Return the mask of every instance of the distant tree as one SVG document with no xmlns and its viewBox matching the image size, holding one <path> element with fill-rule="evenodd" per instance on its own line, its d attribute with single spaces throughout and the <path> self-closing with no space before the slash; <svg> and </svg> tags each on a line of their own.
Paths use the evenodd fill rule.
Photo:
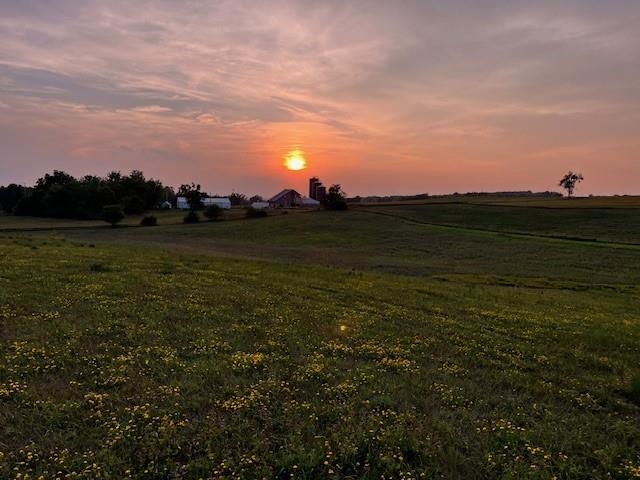
<svg viewBox="0 0 640 480">
<path fill-rule="evenodd" d="M 249 198 L 249 203 L 264 202 L 264 198 L 262 196 L 258 195 L 255 195 Z"/>
<path fill-rule="evenodd" d="M 186 198 L 189 204 L 189 208 L 192 212 L 197 210 L 201 210 L 204 206 L 202 200 L 205 195 L 201 190 L 201 185 L 192 183 L 190 184 L 182 184 L 178 191 L 178 196 L 182 196 Z"/>
<path fill-rule="evenodd" d="M 169 186 L 165 186 L 167 187 L 163 187 L 162 198 L 162 202 L 168 201 L 174 208 L 176 205 L 176 194 L 174 188 Z"/>
<path fill-rule="evenodd" d="M 215 204 L 214 204 L 207 206 L 204 212 L 204 216 L 209 219 L 212 220 L 216 220 L 222 217 L 224 213 L 221 207 Z"/>
<path fill-rule="evenodd" d="M 346 193 L 342 189 L 341 184 L 335 184 L 329 187 L 325 200 L 325 207 L 330 210 L 347 210 L 348 207 L 346 201 Z"/>
<path fill-rule="evenodd" d="M 110 183 L 119 183 L 122 179 L 122 175 L 120 171 L 112 171 L 107 174 L 107 181 Z"/>
<path fill-rule="evenodd" d="M 65 172 L 58 170 L 54 170 L 52 174 L 46 174 L 36 182 L 36 188 L 48 188 L 54 185 L 67 185 L 73 183 L 77 181 L 74 177 L 70 175 Z"/>
<path fill-rule="evenodd" d="M 15 207 L 20 200 L 24 195 L 26 189 L 20 185 L 14 184 L 10 184 L 6 186 L 0 187 L 0 209 L 6 213 L 12 213 Z"/>
<path fill-rule="evenodd" d="M 101 219 L 111 224 L 112 228 L 113 227 L 122 220 L 125 216 L 120 205 L 107 205 L 102 208 Z"/>
<path fill-rule="evenodd" d="M 582 174 L 570 171 L 563 176 L 559 183 L 559 187 L 560 186 L 567 190 L 568 196 L 570 198 L 572 197 L 574 189 L 577 183 L 581 182 L 585 178 L 583 178 Z"/>
<path fill-rule="evenodd" d="M 244 205 L 248 205 L 249 201 L 246 195 L 240 193 L 232 192 L 228 197 L 232 206 Z"/>
<path fill-rule="evenodd" d="M 24 188 L 21 197 L 13 207 L 13 214 L 22 215 L 81 219 L 100 218 L 102 209 L 106 205 L 122 204 L 126 212 L 139 213 L 157 207 L 166 193 L 164 188 L 159 181 L 145 179 L 141 171 L 133 170 L 129 176 L 123 175 L 119 172 L 111 172 L 104 178 L 92 175 L 87 175 L 78 179 L 62 171 L 54 170 L 52 174 L 46 174 L 31 188 Z"/>
</svg>

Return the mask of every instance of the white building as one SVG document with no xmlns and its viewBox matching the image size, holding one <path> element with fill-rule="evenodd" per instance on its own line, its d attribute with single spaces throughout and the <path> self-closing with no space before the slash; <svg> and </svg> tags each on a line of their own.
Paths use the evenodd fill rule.
<svg viewBox="0 0 640 480">
<path fill-rule="evenodd" d="M 206 207 L 212 205 L 217 205 L 223 209 L 231 209 L 231 203 L 229 198 L 206 197 L 201 200 L 206 209 Z M 177 197 L 176 202 L 176 208 L 185 210 L 189 208 L 189 203 L 186 197 Z"/>
<path fill-rule="evenodd" d="M 267 202 L 253 202 L 252 204 L 251 202 L 251 207 L 255 209 L 260 210 L 265 209 L 269 207 L 269 203 Z"/>
<path fill-rule="evenodd" d="M 319 206 L 320 202 L 319 201 L 312 198 L 304 197 L 301 200 L 300 206 L 307 207 Z"/>
</svg>

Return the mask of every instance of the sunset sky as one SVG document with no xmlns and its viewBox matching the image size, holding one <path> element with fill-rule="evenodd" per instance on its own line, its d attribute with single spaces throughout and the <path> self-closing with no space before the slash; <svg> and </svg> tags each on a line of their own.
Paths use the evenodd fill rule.
<svg viewBox="0 0 640 480">
<path fill-rule="evenodd" d="M 640 194 L 640 0 L 470 1 L 292 1 L 77 1 L 0 0 L 0 183 L 32 183 L 47 171 L 59 168 L 77 176 L 139 169 L 171 186 L 194 181 L 210 193 L 273 194 L 286 186 L 305 191 L 309 175 L 318 175 L 326 183 L 341 183 L 349 195 L 429 193 L 508 190 L 559 190 L 558 179 L 569 169 L 580 171 L 585 177 L 576 194 Z M 290 173 L 281 164 L 287 153 L 297 149 L 305 153 L 308 169 Z"/>
</svg>

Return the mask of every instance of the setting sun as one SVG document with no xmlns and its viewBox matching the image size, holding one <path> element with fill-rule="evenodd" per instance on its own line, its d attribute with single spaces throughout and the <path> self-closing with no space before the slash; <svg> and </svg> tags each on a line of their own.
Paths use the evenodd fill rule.
<svg viewBox="0 0 640 480">
<path fill-rule="evenodd" d="M 284 164 L 286 168 L 293 171 L 297 171 L 302 170 L 306 168 L 306 160 L 304 157 L 304 153 L 300 150 L 294 150 L 286 154 Z"/>
</svg>

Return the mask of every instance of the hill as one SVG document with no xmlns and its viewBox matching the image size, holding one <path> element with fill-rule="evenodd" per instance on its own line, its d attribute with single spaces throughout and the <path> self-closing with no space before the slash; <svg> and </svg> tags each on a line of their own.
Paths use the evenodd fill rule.
<svg viewBox="0 0 640 480">
<path fill-rule="evenodd" d="M 441 476 L 447 478 L 631 478 L 639 468 L 640 434 L 640 261 L 636 210 L 565 210 L 476 205 L 369 207 L 342 212 L 320 211 L 255 220 L 110 229 L 90 225 L 74 229 L 0 233 L 0 403 L 0 477 L 12 475 L 141 478 L 416 478 Z"/>
</svg>

